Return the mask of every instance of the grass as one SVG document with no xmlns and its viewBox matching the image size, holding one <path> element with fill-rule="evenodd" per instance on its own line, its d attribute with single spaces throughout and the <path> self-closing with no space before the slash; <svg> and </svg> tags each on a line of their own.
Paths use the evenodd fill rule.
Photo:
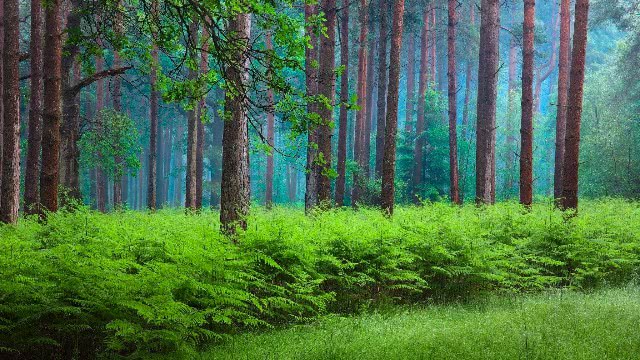
<svg viewBox="0 0 640 360">
<path fill-rule="evenodd" d="M 640 352 L 640 291 L 636 287 L 585 294 L 570 292 L 556 292 L 526 297 L 496 298 L 465 305 L 453 305 L 406 309 L 347 318 L 331 317 L 314 324 L 260 334 L 246 334 L 233 337 L 223 345 L 202 355 L 201 359 L 294 359 L 298 360 L 343 359 L 401 359 L 405 360 L 416 359 L 547 359 L 551 360 L 574 359 L 638 359 Z"/>
</svg>

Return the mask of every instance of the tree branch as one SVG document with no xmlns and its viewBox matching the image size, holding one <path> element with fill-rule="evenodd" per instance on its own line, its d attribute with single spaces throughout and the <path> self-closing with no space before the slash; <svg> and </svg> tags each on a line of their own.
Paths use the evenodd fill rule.
<svg viewBox="0 0 640 360">
<path fill-rule="evenodd" d="M 70 92 L 75 95 L 82 89 L 101 79 L 122 74 L 128 70 L 134 68 L 131 66 L 124 67 L 113 69 L 109 69 L 99 72 L 95 73 L 89 77 L 85 78 L 68 89 L 66 91 Z"/>
</svg>

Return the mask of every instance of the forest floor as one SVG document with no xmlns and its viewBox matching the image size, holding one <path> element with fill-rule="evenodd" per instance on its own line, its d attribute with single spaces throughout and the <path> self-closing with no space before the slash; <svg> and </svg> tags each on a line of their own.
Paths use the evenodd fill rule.
<svg viewBox="0 0 640 360">
<path fill-rule="evenodd" d="M 310 325 L 300 325 L 292 328 L 264 333 L 252 333 L 235 336 L 224 344 L 202 355 L 202 359 L 328 359 L 433 359 L 506 359 L 547 359 L 551 360 L 574 359 L 638 359 L 640 350 L 640 288 L 630 287 L 621 289 L 600 291 L 590 294 L 559 291 L 542 295 L 506 297 L 497 297 L 464 305 L 452 305 L 415 308 L 404 308 L 351 317 L 329 317 Z"/>
</svg>

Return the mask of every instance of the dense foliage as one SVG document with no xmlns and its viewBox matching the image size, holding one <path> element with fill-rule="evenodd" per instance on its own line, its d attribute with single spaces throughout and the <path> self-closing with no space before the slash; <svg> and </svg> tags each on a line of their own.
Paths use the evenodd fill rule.
<svg viewBox="0 0 640 360">
<path fill-rule="evenodd" d="M 0 350 L 3 358 L 42 358 L 42 354 L 51 354 L 51 358 L 144 357 L 171 353 L 171 358 L 189 357 L 202 346 L 244 330 L 310 320 L 327 313 L 353 313 L 384 304 L 405 304 L 456 299 L 465 300 L 489 291 L 536 291 L 551 287 L 591 288 L 607 284 L 622 284 L 634 279 L 640 269 L 640 204 L 615 200 L 591 202 L 576 217 L 567 217 L 549 204 L 538 204 L 528 211 L 513 203 L 489 207 L 455 207 L 445 204 L 400 208 L 391 220 L 376 210 L 336 210 L 305 216 L 302 211 L 281 207 L 269 212 L 255 208 L 247 231 L 238 235 L 236 244 L 219 234 L 215 214 L 186 215 L 169 209 L 158 213 L 122 212 L 106 215 L 84 209 L 51 215 L 45 224 L 32 219 L 0 228 L 0 340 Z"/>
</svg>

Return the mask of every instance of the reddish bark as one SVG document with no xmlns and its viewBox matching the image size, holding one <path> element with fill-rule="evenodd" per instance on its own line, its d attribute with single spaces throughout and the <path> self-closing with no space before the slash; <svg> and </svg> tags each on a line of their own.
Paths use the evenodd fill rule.
<svg viewBox="0 0 640 360">
<path fill-rule="evenodd" d="M 148 173 L 147 194 L 147 207 L 152 210 L 156 210 L 157 202 L 157 171 L 158 137 L 158 100 L 159 94 L 157 90 L 157 72 L 159 64 L 158 57 L 158 51 L 157 46 L 154 45 L 151 52 L 152 60 L 150 75 L 150 86 L 151 90 L 150 97 L 150 132 Z"/>
<path fill-rule="evenodd" d="M 374 119 L 374 109 L 373 105 L 375 101 L 377 87 L 375 86 L 376 80 L 376 74 L 375 69 L 376 60 L 375 51 L 377 48 L 379 39 L 375 35 L 375 28 L 373 18 L 369 18 L 369 34 L 367 68 L 366 111 L 366 120 L 364 123 L 363 131 L 362 154 L 363 157 L 362 162 L 363 181 L 368 182 L 371 176 L 371 171 L 370 167 L 371 159 L 371 141 L 372 127 Z"/>
<path fill-rule="evenodd" d="M 414 91 L 415 93 L 415 41 L 413 33 L 409 33 L 408 40 L 408 44 L 407 77 L 407 89 L 405 117 L 405 132 L 409 133 L 412 131 L 414 110 L 415 106 Z"/>
<path fill-rule="evenodd" d="M 423 155 L 425 143 L 424 133 L 425 127 L 425 111 L 426 93 L 428 84 L 429 52 L 429 12 L 425 11 L 423 15 L 423 25 L 421 33 L 420 61 L 419 80 L 419 88 L 417 100 L 417 108 L 416 137 L 414 147 L 414 162 L 412 180 L 412 191 L 413 199 L 416 203 L 420 203 L 419 192 L 419 188 L 423 180 Z"/>
<path fill-rule="evenodd" d="M 575 18 L 573 43 L 571 60 L 570 81 L 568 96 L 566 126 L 565 149 L 563 180 L 563 191 L 561 205 L 562 209 L 577 209 L 578 205 L 578 185 L 579 163 L 580 132 L 584 85 L 584 76 L 588 30 L 588 22 L 589 0 L 576 0 L 575 7 Z"/>
<path fill-rule="evenodd" d="M 376 139 L 376 152 L 375 169 L 376 177 L 381 177 L 384 152 L 385 132 L 385 123 L 387 99 L 387 37 L 387 0 L 380 0 L 379 35 L 378 60 L 378 87 L 377 110 Z"/>
<path fill-rule="evenodd" d="M 450 169 L 450 183 L 451 201 L 455 204 L 460 204 L 461 202 L 459 187 L 458 156 L 457 133 L 457 101 L 456 46 L 456 29 L 457 17 L 456 12 L 457 0 L 448 0 L 448 65 L 447 69 L 448 75 L 449 128 L 449 147 Z"/>
<path fill-rule="evenodd" d="M 196 168 L 197 146 L 198 124 L 198 117 L 197 106 L 187 112 L 187 165 L 186 169 L 185 196 L 185 208 L 192 210 L 196 210 Z M 191 45 L 196 47 L 198 43 L 198 26 L 194 21 L 189 28 L 189 36 Z M 189 80 L 194 80 L 198 77 L 197 70 L 189 68 L 188 75 Z M 197 57 L 195 49 L 191 49 L 191 57 L 195 62 Z"/>
<path fill-rule="evenodd" d="M 28 146 L 25 177 L 25 190 L 24 194 L 25 210 L 26 214 L 35 214 L 39 213 L 39 194 L 38 187 L 40 168 L 40 159 L 42 135 L 42 117 L 43 83 L 42 73 L 43 61 L 43 17 L 42 4 L 41 0 L 31 0 L 31 7 L 30 57 L 31 83 L 28 136 Z"/>
<path fill-rule="evenodd" d="M 271 150 L 275 147 L 275 122 L 273 109 L 274 103 L 274 95 L 273 91 L 270 87 L 267 91 L 268 110 L 267 115 L 267 141 Z M 266 182 L 265 203 L 266 208 L 271 208 L 273 201 L 273 191 L 274 169 L 274 163 L 273 150 L 267 154 Z M 273 50 L 272 40 L 270 32 L 267 32 L 265 41 L 267 50 Z"/>
<path fill-rule="evenodd" d="M 201 99 L 198 105 L 197 128 L 196 159 L 196 194 L 195 203 L 196 209 L 201 209 L 203 204 L 203 191 L 204 169 L 205 130 L 202 115 L 205 109 L 206 95 L 201 98 Z M 209 36 L 207 32 L 203 30 L 202 50 L 200 53 L 200 74 L 206 74 L 209 70 L 209 64 L 208 60 L 209 52 Z"/>
<path fill-rule="evenodd" d="M 349 101 L 349 0 L 343 0 L 342 7 L 343 5 L 340 25 L 341 65 L 343 68 L 343 72 L 341 76 L 340 97 L 341 107 L 340 106 L 338 145 L 337 174 L 335 189 L 335 201 L 337 206 L 343 206 L 346 187 L 346 166 L 348 119 L 348 113 L 347 104 Z"/>
<path fill-rule="evenodd" d="M 249 58 L 247 49 L 249 45 L 251 26 L 251 14 L 239 14 L 229 22 L 229 28 L 236 36 L 235 40 L 238 44 L 236 52 L 233 57 L 236 61 L 227 65 L 226 71 L 229 83 L 233 86 L 235 94 L 227 93 L 225 99 L 225 110 L 230 114 L 230 118 L 224 122 L 222 175 L 221 188 L 221 209 L 220 214 L 221 230 L 227 234 L 235 234 L 238 228 L 246 229 L 246 217 L 249 211 L 250 196 L 249 175 L 249 149 L 246 90 L 248 79 Z"/>
<path fill-rule="evenodd" d="M 396 162 L 396 146 L 398 123 L 399 80 L 400 70 L 400 53 L 402 45 L 403 22 L 404 16 L 404 0 L 394 0 L 393 9 L 392 35 L 390 57 L 387 111 L 385 138 L 384 160 L 382 174 L 382 192 L 381 203 L 382 209 L 389 215 L 393 215 L 393 210 L 395 197 L 395 186 L 394 186 Z"/>
<path fill-rule="evenodd" d="M 522 81 L 522 96 L 521 105 L 522 109 L 521 122 L 521 140 L 520 163 L 520 203 L 526 206 L 532 205 L 533 181 L 533 173 L 532 169 L 533 161 L 533 78 L 534 52 L 535 3 L 535 0 L 524 0 L 524 7 L 523 38 L 523 58 Z"/>
<path fill-rule="evenodd" d="M 436 7 L 432 6 L 430 11 L 431 27 L 430 26 L 431 44 L 430 48 L 431 56 L 431 81 L 435 86 L 437 71 L 437 38 L 436 13 L 435 8 Z"/>
<path fill-rule="evenodd" d="M 554 173 L 554 198 L 559 200 L 562 196 L 563 186 L 562 186 L 565 145 L 567 110 L 570 63 L 570 51 L 571 19 L 570 0 L 561 0 L 560 19 L 560 39 L 559 58 L 558 89 L 556 126 L 555 160 Z"/>
<path fill-rule="evenodd" d="M 356 121 L 354 143 L 354 157 L 359 167 L 358 171 L 354 172 L 354 184 L 352 196 L 352 205 L 356 207 L 361 197 L 363 183 L 367 178 L 364 171 L 364 162 L 365 158 L 364 154 L 365 130 L 365 124 L 368 118 L 366 108 L 367 86 L 366 87 L 367 67 L 367 46 L 366 42 L 368 31 L 367 25 L 368 21 L 368 0 L 360 0 L 360 30 L 359 41 L 358 64 L 358 76 L 357 91 L 358 97 L 357 104 L 359 108 L 356 114 Z"/>
<path fill-rule="evenodd" d="M 4 0 L 4 27 L 3 70 L 4 74 L 3 83 L 3 113 L 4 117 L 3 130 L 3 157 L 0 211 L 0 221 L 7 223 L 14 223 L 18 220 L 20 180 L 20 112 L 19 61 L 20 57 L 19 40 L 19 0 Z"/>
<path fill-rule="evenodd" d="M 498 65 L 499 59 L 500 0 L 482 0 L 481 11 L 480 44 L 478 78 L 477 118 L 476 177 L 476 202 L 490 204 L 495 202 L 495 137 Z"/>
<path fill-rule="evenodd" d="M 3 121 L 4 117 L 3 104 L 3 94 L 4 82 L 3 78 L 4 46 L 4 0 L 0 0 L 0 188 L 2 181 L 2 171 L 3 131 Z M 1 203 L 1 195 L 0 197 L 0 205 Z"/>
<path fill-rule="evenodd" d="M 310 39 L 310 43 L 305 52 L 306 94 L 308 98 L 307 112 L 311 115 L 317 113 L 316 104 L 312 97 L 316 96 L 318 89 L 318 71 L 317 67 L 318 55 L 318 39 L 309 20 L 317 14 L 317 5 L 305 4 L 305 20 L 308 24 L 305 30 Z M 317 184 L 319 169 L 316 162 L 317 152 L 317 133 L 316 124 L 311 123 L 308 127 L 306 174 L 305 205 L 305 212 L 316 206 L 317 202 Z"/>
</svg>

